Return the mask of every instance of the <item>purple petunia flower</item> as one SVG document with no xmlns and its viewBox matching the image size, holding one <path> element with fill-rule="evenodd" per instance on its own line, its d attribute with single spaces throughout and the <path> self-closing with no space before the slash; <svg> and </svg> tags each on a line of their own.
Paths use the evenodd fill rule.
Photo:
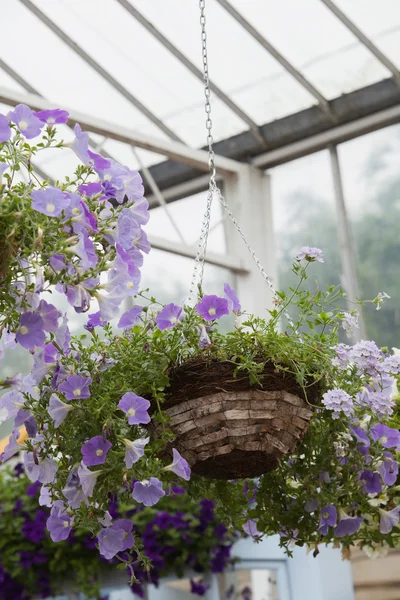
<svg viewBox="0 0 400 600">
<path fill-rule="evenodd" d="M 86 330 L 90 331 L 99 326 L 103 327 L 108 323 L 102 319 L 101 318 L 100 311 L 88 315 L 88 320 L 84 327 Z"/>
<path fill-rule="evenodd" d="M 87 498 L 92 497 L 95 485 L 96 485 L 98 477 L 103 471 L 101 470 L 94 471 L 90 471 L 87 467 L 82 461 L 78 469 L 78 474 L 80 482 L 83 492 Z"/>
<path fill-rule="evenodd" d="M 90 197 L 94 195 L 96 195 L 102 192 L 102 184 L 99 182 L 94 182 L 87 184 L 83 184 L 79 186 L 77 188 L 80 193 L 88 197 Z"/>
<path fill-rule="evenodd" d="M 128 418 L 129 425 L 146 424 L 150 422 L 150 417 L 147 411 L 150 406 L 150 402 L 144 398 L 139 396 L 132 392 L 127 392 L 122 397 L 118 405 L 121 410 L 127 414 Z"/>
<path fill-rule="evenodd" d="M 141 197 L 137 197 L 134 205 L 130 207 L 130 209 L 135 219 L 139 225 L 144 225 L 148 222 L 150 217 L 148 207 L 149 209 L 149 205 L 147 199 L 143 196 Z"/>
<path fill-rule="evenodd" d="M 104 464 L 106 460 L 107 454 L 112 446 L 112 444 L 101 435 L 99 435 L 92 438 L 83 444 L 81 450 L 83 457 L 82 462 L 87 466 L 92 466 L 100 464 Z"/>
<path fill-rule="evenodd" d="M 0 113 L 0 144 L 9 140 L 11 136 L 11 129 L 9 125 L 9 121 L 6 116 Z M 2 172 L 0 169 L 0 176 Z"/>
<path fill-rule="evenodd" d="M 203 325 L 202 325 L 197 326 L 197 327 L 199 335 L 199 349 L 205 349 L 211 345 L 211 341 L 207 331 L 208 328 Z"/>
<path fill-rule="evenodd" d="M 68 111 L 60 109 L 50 109 L 48 110 L 36 111 L 34 114 L 41 122 L 51 126 L 55 124 L 66 124 L 68 121 L 69 115 Z"/>
<path fill-rule="evenodd" d="M 214 295 L 207 295 L 202 298 L 200 302 L 196 305 L 196 309 L 199 314 L 207 321 L 211 321 L 215 319 L 218 319 L 224 315 L 229 314 L 228 302 L 225 298 L 221 298 Z"/>
<path fill-rule="evenodd" d="M 51 418 L 53 419 L 55 428 L 59 427 L 65 419 L 67 415 L 74 407 L 61 401 L 56 394 L 52 394 L 50 398 L 48 411 Z"/>
<path fill-rule="evenodd" d="M 28 477 L 32 482 L 39 481 L 44 484 L 52 483 L 54 481 L 58 466 L 54 459 L 48 458 L 41 459 L 35 457 L 33 452 L 26 452 L 24 456 L 24 463 Z"/>
<path fill-rule="evenodd" d="M 133 499 L 147 507 L 155 505 L 165 494 L 164 490 L 162 488 L 162 482 L 158 479 L 154 477 L 150 477 L 150 480 L 136 481 L 134 485 L 132 495 Z"/>
<path fill-rule="evenodd" d="M 234 290 L 226 283 L 224 285 L 224 295 L 228 302 L 228 306 L 231 311 L 235 313 L 239 313 L 241 310 L 241 306 L 238 298 Z"/>
<path fill-rule="evenodd" d="M 107 527 L 102 529 L 101 529 L 98 535 L 99 550 L 101 555 L 105 557 L 108 560 L 112 559 L 118 552 L 122 551 L 124 544 L 125 534 L 125 530 L 121 528 L 119 529 L 114 529 L 111 527 Z"/>
<path fill-rule="evenodd" d="M 57 542 L 67 539 L 72 529 L 72 520 L 64 510 L 64 505 L 62 501 L 58 501 L 53 504 L 50 515 L 47 521 L 47 528 L 50 534 L 52 541 Z"/>
<path fill-rule="evenodd" d="M 336 537 L 343 537 L 347 535 L 352 535 L 358 531 L 361 524 L 364 520 L 363 518 L 354 517 L 350 517 L 344 513 L 339 523 L 335 529 L 334 533 Z"/>
<path fill-rule="evenodd" d="M 315 512 L 317 510 L 318 506 L 318 501 L 315 499 L 309 499 L 306 503 L 304 507 L 304 510 L 309 513 Z"/>
<path fill-rule="evenodd" d="M 397 429 L 391 428 L 383 424 L 379 424 L 372 426 L 370 431 L 371 437 L 374 441 L 378 441 L 386 448 L 398 447 L 400 444 L 400 433 Z"/>
<path fill-rule="evenodd" d="M 83 132 L 79 124 L 77 122 L 74 127 L 75 139 L 69 144 L 68 144 L 78 157 L 84 164 L 89 164 L 90 160 L 88 149 L 88 141 L 89 137 L 87 133 Z"/>
<path fill-rule="evenodd" d="M 32 351 L 36 346 L 42 346 L 45 341 L 44 323 L 43 320 L 39 314 L 31 312 L 21 314 L 19 326 L 16 336 L 16 341 L 25 348 Z"/>
<path fill-rule="evenodd" d="M 32 110 L 27 106 L 23 104 L 18 104 L 14 110 L 9 112 L 8 116 L 17 126 L 20 131 L 27 139 L 31 139 L 39 135 L 44 124 L 37 118 Z"/>
<path fill-rule="evenodd" d="M 70 508 L 75 509 L 79 508 L 81 504 L 85 499 L 85 496 L 80 484 L 80 480 L 78 474 L 78 468 L 76 464 L 70 471 L 67 478 L 66 484 L 62 490 L 62 492 L 65 497 Z"/>
<path fill-rule="evenodd" d="M 172 303 L 165 306 L 157 315 L 155 320 L 158 327 L 161 331 L 175 326 L 181 317 L 183 308 Z"/>
<path fill-rule="evenodd" d="M 111 161 L 94 152 L 90 150 L 88 150 L 89 160 L 89 164 L 93 165 L 94 169 L 99 170 L 103 170 L 109 168 L 111 165 Z"/>
<path fill-rule="evenodd" d="M 70 193 L 70 201 L 68 206 L 65 211 L 66 219 L 71 221 L 72 227 L 74 233 L 80 233 L 85 227 L 91 231 L 98 231 L 98 229 L 95 216 L 89 210 L 86 204 L 78 194 Z"/>
<path fill-rule="evenodd" d="M 379 509 L 380 517 L 380 532 L 383 534 L 389 534 L 392 530 L 392 529 L 398 525 L 399 521 L 400 506 L 398 506 L 390 511 L 386 511 L 382 509 Z"/>
<path fill-rule="evenodd" d="M 259 537 L 263 534 L 258 530 L 257 525 L 257 520 L 249 519 L 242 527 L 243 531 L 249 536 L 253 537 L 254 538 Z"/>
<path fill-rule="evenodd" d="M 46 300 L 41 300 L 38 307 L 38 311 L 40 315 L 43 320 L 44 326 L 44 330 L 50 332 L 55 332 L 58 327 L 58 320 L 61 314 L 55 306 L 45 301 Z"/>
<path fill-rule="evenodd" d="M 360 473 L 360 480 L 366 493 L 370 494 L 374 494 L 382 492 L 382 485 L 379 473 L 366 469 Z"/>
<path fill-rule="evenodd" d="M 0 399 L 0 408 L 7 410 L 7 418 L 15 417 L 19 410 L 23 408 L 25 401 L 24 397 L 21 392 L 16 389 L 12 389 L 5 393 Z"/>
<path fill-rule="evenodd" d="M 324 262 L 323 256 L 323 252 L 320 248 L 305 246 L 300 249 L 300 250 L 296 257 L 298 261 L 305 260 L 309 262 L 313 262 L 316 261 L 322 263 Z"/>
<path fill-rule="evenodd" d="M 175 448 L 172 449 L 173 455 L 173 460 L 171 464 L 163 468 L 164 471 L 171 471 L 180 477 L 188 481 L 190 480 L 191 472 L 190 466 L 186 460 L 180 454 Z"/>
<path fill-rule="evenodd" d="M 197 595 L 200 596 L 204 596 L 207 591 L 210 587 L 210 585 L 203 584 L 201 581 L 196 582 L 195 580 L 191 579 L 190 581 L 191 587 L 191 591 L 190 589 L 191 594 Z"/>
<path fill-rule="evenodd" d="M 131 328 L 135 326 L 139 321 L 139 317 L 142 311 L 143 307 L 141 306 L 135 306 L 130 309 L 124 313 L 122 315 L 119 321 L 117 326 L 121 328 Z"/>
<path fill-rule="evenodd" d="M 69 375 L 61 384 L 59 387 L 59 391 L 65 393 L 66 399 L 69 400 L 88 398 L 90 397 L 90 391 L 89 387 L 93 380 L 89 377 L 84 377 L 77 375 Z"/>
<path fill-rule="evenodd" d="M 81 268 L 85 271 L 97 265 L 98 259 L 93 241 L 90 238 L 85 228 L 79 233 L 79 240 L 72 250 L 80 259 L 80 264 Z"/>
<path fill-rule="evenodd" d="M 381 476 L 383 483 L 389 486 L 396 484 L 399 468 L 397 460 L 395 460 L 392 454 L 388 452 L 384 452 L 384 458 L 379 468 L 379 472 Z"/>
<path fill-rule="evenodd" d="M 353 404 L 353 400 L 349 394 L 343 390 L 339 388 L 334 388 L 324 394 L 322 398 L 322 404 L 329 410 L 333 411 L 332 418 L 339 418 L 341 411 L 348 417 L 352 416 L 354 409 Z"/>
<path fill-rule="evenodd" d="M 321 509 L 320 514 L 320 522 L 318 530 L 322 535 L 328 535 L 329 526 L 336 527 L 337 517 L 337 511 L 334 505 L 327 505 Z"/>
<path fill-rule="evenodd" d="M 41 213 L 50 217 L 59 217 L 64 209 L 68 207 L 70 203 L 70 199 L 69 195 L 63 192 L 58 187 L 49 187 L 41 190 L 35 190 L 31 192 L 32 204 L 32 208 Z"/>
<path fill-rule="evenodd" d="M 125 455 L 125 463 L 127 468 L 131 468 L 144 454 L 144 448 L 148 443 L 150 438 L 148 437 L 146 438 L 140 438 L 132 441 L 125 439 L 123 441 L 125 445 L 126 450 Z"/>
<path fill-rule="evenodd" d="M 357 441 L 367 448 L 371 447 L 370 446 L 370 441 L 368 436 L 366 432 L 361 428 L 353 426 L 350 426 L 350 429 Z"/>
<path fill-rule="evenodd" d="M 38 501 L 38 502 L 40 506 L 44 506 L 51 507 L 53 503 L 52 498 L 50 491 L 48 487 L 44 485 L 41 486 L 40 495 Z"/>
</svg>

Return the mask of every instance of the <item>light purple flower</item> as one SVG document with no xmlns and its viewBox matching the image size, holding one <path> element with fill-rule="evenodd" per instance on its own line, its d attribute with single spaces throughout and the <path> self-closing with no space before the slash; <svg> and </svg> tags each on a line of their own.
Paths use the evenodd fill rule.
<svg viewBox="0 0 400 600">
<path fill-rule="evenodd" d="M 86 324 L 85 323 L 84 328 L 90 331 L 91 330 L 98 326 L 103 327 L 108 323 L 102 319 L 101 316 L 100 311 L 88 315 L 88 320 Z"/>
<path fill-rule="evenodd" d="M 39 135 L 44 124 L 37 118 L 32 110 L 27 106 L 23 104 L 18 104 L 14 110 L 9 112 L 8 116 L 17 126 L 20 131 L 27 139 L 31 139 Z"/>
<path fill-rule="evenodd" d="M 383 356 L 382 352 L 373 341 L 369 341 L 361 340 L 352 347 L 349 353 L 350 361 L 354 362 L 357 366 L 358 371 L 361 375 L 365 371 L 368 375 L 374 376 L 381 371 L 381 360 Z"/>
<path fill-rule="evenodd" d="M 150 422 L 150 417 L 147 411 L 150 406 L 150 402 L 144 398 L 139 396 L 132 392 L 127 392 L 122 397 L 118 405 L 121 410 L 127 414 L 128 418 L 129 425 L 146 424 Z"/>
<path fill-rule="evenodd" d="M 85 227 L 91 231 L 98 231 L 98 229 L 95 216 L 89 210 L 87 206 L 80 196 L 77 194 L 72 193 L 70 196 L 70 201 L 69 205 L 65 211 L 66 220 L 71 220 L 72 224 L 72 228 L 75 233 L 80 233 Z"/>
<path fill-rule="evenodd" d="M 383 483 L 389 486 L 396 484 L 399 468 L 397 460 L 395 460 L 392 454 L 388 452 L 384 452 L 384 458 L 379 468 L 379 472 L 381 476 Z"/>
<path fill-rule="evenodd" d="M 258 530 L 257 525 L 257 520 L 249 519 L 242 527 L 243 531 L 249 536 L 250 536 L 254 538 L 261 536 L 263 534 Z"/>
<path fill-rule="evenodd" d="M 58 328 L 55 334 L 55 340 L 58 346 L 65 352 L 68 350 L 71 337 L 70 332 L 68 326 L 68 319 L 65 313 L 61 324 Z"/>
<path fill-rule="evenodd" d="M 69 115 L 68 111 L 60 109 L 50 109 L 48 110 L 36 111 L 34 114 L 41 122 L 51 126 L 55 124 L 64 124 L 68 122 Z"/>
<path fill-rule="evenodd" d="M 383 424 L 378 424 L 373 426 L 372 426 L 370 431 L 371 437 L 374 441 L 378 441 L 386 448 L 398 447 L 400 444 L 400 433 L 397 429 L 391 428 Z"/>
<path fill-rule="evenodd" d="M 379 509 L 380 517 L 380 532 L 383 534 L 389 534 L 392 530 L 392 529 L 398 525 L 399 521 L 400 506 L 398 506 L 390 511 L 386 511 L 382 509 Z"/>
<path fill-rule="evenodd" d="M 82 462 L 87 466 L 92 466 L 105 463 L 108 452 L 113 445 L 101 435 L 99 435 L 92 438 L 83 444 L 81 450 L 83 457 Z"/>
<path fill-rule="evenodd" d="M 140 272 L 139 267 L 143 264 L 142 256 L 139 252 L 135 250 L 129 249 L 129 251 L 124 250 L 120 244 L 116 243 L 116 247 L 117 253 L 112 265 L 112 267 L 118 271 L 126 272 L 129 277 L 134 279 L 140 277 Z M 134 251 L 135 256 L 131 255 Z"/>
<path fill-rule="evenodd" d="M 172 449 L 173 455 L 173 459 L 171 464 L 163 468 L 164 471 L 171 471 L 180 477 L 189 482 L 191 474 L 191 470 L 188 462 L 180 454 L 175 448 Z"/>
<path fill-rule="evenodd" d="M 85 228 L 79 233 L 79 240 L 76 246 L 72 249 L 76 255 L 80 258 L 80 264 L 81 268 L 85 271 L 97 265 L 98 259 L 93 241 L 90 238 Z"/>
<path fill-rule="evenodd" d="M 87 133 L 83 132 L 79 124 L 77 122 L 74 127 L 75 139 L 69 144 L 68 144 L 78 157 L 84 164 L 89 164 L 90 160 L 88 149 L 88 141 L 89 137 Z"/>
<path fill-rule="evenodd" d="M 53 419 L 55 428 L 59 427 L 65 419 L 67 415 L 74 407 L 61 401 L 56 394 L 52 394 L 50 398 L 48 411 L 51 418 Z"/>
<path fill-rule="evenodd" d="M 0 408 L 4 408 L 7 412 L 7 418 L 15 417 L 19 410 L 23 408 L 25 401 L 24 397 L 21 392 L 16 389 L 12 389 L 5 393 L 0 399 Z"/>
<path fill-rule="evenodd" d="M 89 164 L 93 165 L 93 167 L 97 170 L 103 170 L 109 168 L 111 165 L 111 161 L 105 158 L 98 154 L 93 152 L 90 150 L 88 150 L 89 160 Z"/>
<path fill-rule="evenodd" d="M 199 349 L 205 349 L 211 345 L 211 341 L 207 331 L 208 328 L 203 325 L 198 325 L 197 327 L 200 338 L 199 339 Z"/>
<path fill-rule="evenodd" d="M 45 341 L 44 323 L 43 320 L 39 314 L 30 312 L 21 314 L 19 326 L 16 336 L 16 341 L 26 349 L 33 350 L 37 346 L 42 346 Z"/>
<path fill-rule="evenodd" d="M 89 377 L 84 377 L 77 375 L 69 375 L 61 384 L 58 389 L 65 394 L 67 400 L 72 400 L 90 397 L 90 391 L 89 387 L 93 380 Z"/>
<path fill-rule="evenodd" d="M 100 470 L 94 471 L 90 471 L 87 467 L 82 461 L 78 469 L 78 474 L 80 482 L 83 492 L 87 498 L 93 497 L 94 488 L 97 482 L 98 476 L 104 471 Z"/>
<path fill-rule="evenodd" d="M 4 450 L 0 456 L 0 462 L 4 463 L 17 453 L 21 451 L 21 445 L 17 443 L 20 436 L 20 432 L 18 429 L 14 429 L 9 437 L 8 443 Z"/>
<path fill-rule="evenodd" d="M 32 414 L 29 414 L 24 420 L 25 429 L 26 429 L 29 438 L 35 438 L 38 432 L 38 428 L 36 420 Z"/>
<path fill-rule="evenodd" d="M 51 217 L 59 217 L 63 211 L 70 205 L 70 199 L 69 195 L 63 192 L 58 187 L 49 187 L 39 190 L 35 190 L 31 192 L 32 204 L 32 208 L 45 215 Z"/>
<path fill-rule="evenodd" d="M 322 403 L 328 410 L 334 411 L 333 412 L 332 418 L 335 419 L 339 417 L 342 411 L 347 417 L 351 417 L 354 411 L 353 400 L 349 394 L 343 390 L 339 388 L 334 388 L 323 394 Z"/>
<path fill-rule="evenodd" d="M 58 320 L 61 314 L 54 305 L 49 303 L 44 300 L 41 300 L 38 307 L 38 311 L 43 320 L 44 326 L 44 330 L 50 332 L 55 332 L 58 327 Z"/>
<path fill-rule="evenodd" d="M 51 507 L 53 503 L 52 497 L 50 491 L 48 487 L 44 485 L 42 485 L 38 502 L 40 506 L 44 506 Z"/>
<path fill-rule="evenodd" d="M 165 494 L 164 490 L 162 488 L 162 482 L 158 479 L 154 477 L 150 477 L 150 480 L 136 481 L 133 488 L 132 496 L 134 500 L 142 504 L 147 507 L 155 505 Z"/>
<path fill-rule="evenodd" d="M 350 352 L 353 347 L 341 343 L 336 347 L 337 356 L 332 360 L 332 364 L 337 367 L 341 370 L 345 370 L 348 368 L 350 361 Z"/>
<path fill-rule="evenodd" d="M 296 257 L 298 261 L 305 260 L 309 262 L 313 262 L 316 261 L 322 263 L 324 262 L 323 256 L 323 252 L 320 248 L 305 246 L 300 249 L 300 250 Z"/>
<path fill-rule="evenodd" d="M 88 197 L 90 197 L 94 195 L 96 195 L 102 192 L 102 184 L 99 182 L 94 182 L 87 184 L 83 184 L 79 186 L 78 187 L 78 191 L 82 194 Z"/>
<path fill-rule="evenodd" d="M 146 198 L 142 196 L 142 197 L 137 198 L 135 204 L 129 208 L 134 216 L 134 217 L 138 224 L 143 225 L 147 224 L 150 216 L 148 208 L 149 206 L 148 202 Z"/>
<path fill-rule="evenodd" d="M 121 551 L 125 551 L 130 549 L 134 544 L 134 538 L 132 532 L 133 526 L 133 522 L 128 519 L 118 519 L 111 525 L 111 529 L 117 531 L 123 530 L 124 534 L 124 538 L 123 538 Z"/>
<path fill-rule="evenodd" d="M 138 292 L 140 280 L 140 275 L 137 277 L 129 277 L 125 268 L 124 270 L 110 269 L 108 272 L 108 280 L 106 284 L 102 284 L 101 288 L 107 290 L 111 295 L 117 290 L 122 290 L 126 296 L 135 296 Z"/>
<path fill-rule="evenodd" d="M 128 469 L 140 459 L 144 454 L 144 448 L 148 443 L 150 438 L 149 437 L 145 438 L 140 438 L 133 441 L 126 439 L 123 440 L 126 449 L 125 456 L 125 464 Z"/>
<path fill-rule="evenodd" d="M 327 505 L 322 508 L 320 512 L 320 522 L 318 530 L 322 535 L 328 535 L 329 526 L 336 527 L 337 517 L 337 511 L 334 505 Z"/>
<path fill-rule="evenodd" d="M 400 374 L 400 355 L 392 355 L 394 356 L 389 356 L 385 358 L 382 364 L 382 368 L 383 372 L 384 372 L 391 375 L 396 375 Z"/>
<path fill-rule="evenodd" d="M 110 293 L 104 293 L 101 291 L 97 291 L 93 294 L 97 301 L 99 306 L 99 311 L 102 319 L 108 322 L 117 316 L 119 312 L 119 307 L 127 295 L 126 290 L 122 286 L 118 286 Z"/>
<path fill-rule="evenodd" d="M 155 320 L 159 329 L 164 330 L 175 326 L 181 317 L 183 308 L 172 303 L 165 306 L 157 315 Z"/>
<path fill-rule="evenodd" d="M 238 298 L 234 290 L 226 283 L 224 285 L 224 293 L 226 300 L 227 298 L 229 309 L 233 312 L 238 314 L 241 310 L 241 306 Z"/>
<path fill-rule="evenodd" d="M 352 333 L 353 333 L 354 329 L 359 328 L 358 319 L 359 317 L 358 313 L 353 315 L 353 314 L 346 312 L 345 312 L 342 320 L 341 325 L 344 330 L 349 337 Z"/>
<path fill-rule="evenodd" d="M 70 471 L 67 478 L 66 484 L 62 490 L 62 492 L 65 497 L 70 508 L 75 509 L 81 508 L 80 507 L 85 498 L 85 495 L 82 489 L 80 484 L 80 480 L 78 474 L 78 468 L 76 464 Z"/>
<path fill-rule="evenodd" d="M 221 298 L 214 295 L 205 295 L 201 300 L 196 306 L 197 312 L 207 321 L 211 321 L 215 319 L 218 319 L 224 315 L 229 314 L 228 302 L 225 298 Z"/>
<path fill-rule="evenodd" d="M 143 308 L 142 306 L 135 306 L 130 309 L 124 313 L 122 315 L 119 321 L 117 326 L 120 328 L 131 328 L 135 326 L 139 322 L 139 318 Z"/>
<path fill-rule="evenodd" d="M 52 483 L 58 470 L 58 466 L 55 460 L 47 457 L 43 459 L 34 456 L 34 452 L 26 452 L 24 456 L 24 463 L 29 479 L 34 482 L 39 481 L 44 484 Z"/>
<path fill-rule="evenodd" d="M 11 129 L 9 125 L 9 121 L 6 116 L 0 113 L 0 144 L 9 140 L 11 136 Z M 1 169 L 0 171 L 0 175 L 1 175 L 3 171 Z"/>
<path fill-rule="evenodd" d="M 333 532 L 336 537 L 344 537 L 348 535 L 352 535 L 358 531 L 361 524 L 364 520 L 363 518 L 354 517 L 350 517 L 344 513 L 339 523 Z"/>
<path fill-rule="evenodd" d="M 53 542 L 58 542 L 62 540 L 66 540 L 69 536 L 72 529 L 72 520 L 65 511 L 63 503 L 60 501 L 58 501 L 53 504 L 50 515 L 47 521 L 47 528 L 50 534 L 50 536 Z"/>
<path fill-rule="evenodd" d="M 366 469 L 360 473 L 360 480 L 366 493 L 371 494 L 376 494 L 382 492 L 382 485 L 379 473 Z"/>
<path fill-rule="evenodd" d="M 359 443 L 368 448 L 370 447 L 370 441 L 368 436 L 366 432 L 361 428 L 353 426 L 349 426 L 352 433 Z"/>
<path fill-rule="evenodd" d="M 126 532 L 122 529 L 113 529 L 112 527 L 108 527 L 100 530 L 98 536 L 99 550 L 100 554 L 106 558 L 107 560 L 111 560 L 118 552 L 122 551 L 124 544 L 125 534 Z"/>
</svg>

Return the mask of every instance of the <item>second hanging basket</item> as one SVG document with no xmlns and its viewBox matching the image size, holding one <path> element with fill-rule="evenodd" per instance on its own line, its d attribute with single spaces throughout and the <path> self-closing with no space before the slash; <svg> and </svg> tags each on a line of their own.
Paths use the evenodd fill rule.
<svg viewBox="0 0 400 600">
<path fill-rule="evenodd" d="M 297 443 L 305 434 L 313 414 L 301 388 L 293 376 L 283 371 L 276 371 L 272 363 L 266 363 L 262 377 L 262 388 L 250 386 L 248 374 L 243 371 L 234 377 L 235 365 L 227 361 L 222 362 L 201 359 L 191 361 L 176 368 L 170 375 L 170 384 L 163 407 L 164 413 L 170 417 L 169 427 L 175 435 L 174 446 L 188 462 L 194 473 L 211 478 L 224 480 L 257 477 L 276 468 L 281 458 L 293 452 Z M 157 425 L 152 429 L 155 436 L 160 435 L 162 425 Z M 316 386 L 311 386 L 310 391 L 311 400 L 315 400 Z"/>
</svg>

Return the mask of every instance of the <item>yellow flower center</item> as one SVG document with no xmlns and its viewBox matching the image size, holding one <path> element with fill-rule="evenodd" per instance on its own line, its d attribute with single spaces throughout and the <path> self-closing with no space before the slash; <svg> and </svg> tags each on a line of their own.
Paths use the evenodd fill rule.
<svg viewBox="0 0 400 600">
<path fill-rule="evenodd" d="M 64 528 L 68 528 L 69 526 L 69 525 L 68 521 L 64 521 L 64 526 L 63 524 Z"/>
<path fill-rule="evenodd" d="M 111 176 L 110 174 L 106 174 L 103 178 L 103 180 L 110 181 L 112 177 Z"/>
<path fill-rule="evenodd" d="M 387 436 L 383 436 L 381 439 L 382 443 L 386 443 L 388 440 Z"/>
<path fill-rule="evenodd" d="M 51 203 L 48 203 L 46 206 L 46 211 L 49 213 L 53 213 L 55 210 L 55 205 Z"/>
<path fill-rule="evenodd" d="M 76 398 L 77 397 L 81 395 L 81 389 L 79 388 L 77 388 L 73 390 L 73 394 Z"/>
<path fill-rule="evenodd" d="M 173 316 L 170 321 L 172 325 L 173 324 L 176 324 L 177 320 L 177 317 Z"/>
<path fill-rule="evenodd" d="M 134 283 L 132 281 L 128 281 L 130 282 L 127 282 L 126 286 L 128 289 L 132 289 L 134 287 Z"/>
<path fill-rule="evenodd" d="M 215 315 L 216 314 L 216 310 L 214 308 L 210 308 L 209 310 L 209 314 L 211 315 Z"/>
<path fill-rule="evenodd" d="M 72 211 L 73 214 L 75 215 L 79 215 L 81 211 L 80 210 L 79 208 L 74 208 Z"/>
<path fill-rule="evenodd" d="M 28 327 L 24 326 L 21 326 L 19 331 L 21 335 L 25 335 L 27 334 L 29 330 L 28 331 Z"/>
<path fill-rule="evenodd" d="M 49 117 L 47 120 L 47 124 L 49 124 L 50 125 L 55 123 L 55 118 L 53 117 Z"/>
<path fill-rule="evenodd" d="M 103 455 L 103 450 L 99 449 L 96 450 L 96 455 L 100 457 L 101 456 Z"/>
<path fill-rule="evenodd" d="M 28 125 L 28 123 L 26 121 L 22 120 L 18 123 L 18 126 L 20 130 L 24 130 L 27 129 Z"/>
<path fill-rule="evenodd" d="M 324 512 L 323 515 L 323 516 L 326 520 L 329 516 L 329 513 L 328 512 Z"/>
<path fill-rule="evenodd" d="M 135 415 L 136 412 L 134 408 L 130 408 L 127 413 L 130 417 Z"/>
</svg>

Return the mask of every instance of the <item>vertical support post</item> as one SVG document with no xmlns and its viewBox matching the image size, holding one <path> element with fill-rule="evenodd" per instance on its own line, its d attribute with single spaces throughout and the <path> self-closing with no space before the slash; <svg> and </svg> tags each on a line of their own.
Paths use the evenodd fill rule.
<svg viewBox="0 0 400 600">
<path fill-rule="evenodd" d="M 223 192 L 228 204 L 255 253 L 275 286 L 277 281 L 272 206 L 269 175 L 260 170 L 249 165 L 244 165 L 239 174 L 224 176 Z M 239 274 L 235 276 L 235 285 L 238 296 L 244 309 L 261 317 L 267 317 L 266 309 L 272 308 L 272 294 L 231 220 L 227 218 L 224 224 L 227 249 L 228 253 L 240 257 L 248 270 L 248 274 Z"/>
<path fill-rule="evenodd" d="M 351 230 L 348 218 L 344 195 L 338 154 L 336 146 L 332 145 L 329 148 L 334 189 L 335 200 L 338 223 L 338 230 L 341 255 L 341 260 L 343 272 L 343 286 L 347 294 L 349 309 L 355 308 L 352 304 L 360 297 L 354 248 Z M 359 329 L 356 329 L 353 334 L 353 342 L 365 338 L 365 329 L 361 305 L 359 308 Z"/>
</svg>

